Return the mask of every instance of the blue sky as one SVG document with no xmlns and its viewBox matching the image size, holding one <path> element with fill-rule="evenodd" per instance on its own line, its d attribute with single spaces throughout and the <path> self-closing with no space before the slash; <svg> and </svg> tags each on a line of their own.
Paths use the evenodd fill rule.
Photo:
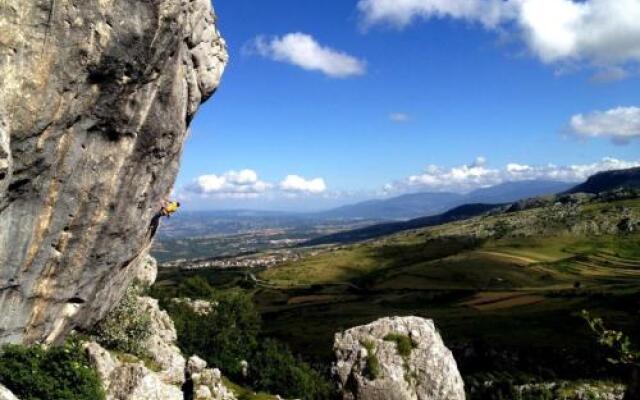
<svg viewBox="0 0 640 400">
<path fill-rule="evenodd" d="M 633 0 L 592 0 L 576 4 L 569 0 L 550 0 L 543 19 L 527 4 L 534 0 L 452 0 L 446 3 L 430 0 L 276 1 L 220 0 L 214 3 L 221 33 L 227 41 L 230 59 L 218 93 L 199 110 L 185 148 L 176 190 L 190 208 L 227 208 L 318 209 L 381 195 L 391 196 L 410 191 L 463 191 L 508 180 L 543 178 L 578 180 L 596 170 L 635 165 L 640 159 L 640 67 L 640 31 L 625 19 L 640 15 L 640 2 Z"/>
</svg>

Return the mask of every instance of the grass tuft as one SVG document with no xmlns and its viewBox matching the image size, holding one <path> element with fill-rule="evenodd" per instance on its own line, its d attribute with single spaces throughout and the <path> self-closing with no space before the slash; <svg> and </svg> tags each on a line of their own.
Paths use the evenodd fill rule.
<svg viewBox="0 0 640 400">
<path fill-rule="evenodd" d="M 365 369 L 364 374 L 369 380 L 374 380 L 378 378 L 381 373 L 381 369 L 379 361 L 375 353 L 375 346 L 373 342 L 369 341 L 364 341 L 360 343 L 367 349 L 367 356 Z"/>
<path fill-rule="evenodd" d="M 395 342 L 397 350 L 399 355 L 404 358 L 408 358 L 411 354 L 411 352 L 416 346 L 412 339 L 407 335 L 395 333 L 391 333 L 386 335 L 382 340 L 390 342 Z"/>
</svg>

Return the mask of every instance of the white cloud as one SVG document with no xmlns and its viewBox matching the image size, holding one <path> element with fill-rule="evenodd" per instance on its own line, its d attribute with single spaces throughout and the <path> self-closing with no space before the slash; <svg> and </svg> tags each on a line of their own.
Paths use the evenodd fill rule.
<svg viewBox="0 0 640 400">
<path fill-rule="evenodd" d="M 300 176 L 296 175 L 288 175 L 285 179 L 280 182 L 279 186 L 283 191 L 293 193 L 305 193 L 318 194 L 326 191 L 327 188 L 324 179 L 320 178 L 310 179 L 306 179 Z"/>
<path fill-rule="evenodd" d="M 255 39 L 250 47 L 259 54 L 277 61 L 284 62 L 300 67 L 306 70 L 319 71 L 330 77 L 341 78 L 362 75 L 366 72 L 366 66 L 364 61 L 348 54 L 319 44 L 313 37 L 307 34 L 298 32 L 287 34 L 281 37 L 267 38 L 261 35 Z"/>
<path fill-rule="evenodd" d="M 620 107 L 604 111 L 597 111 L 586 114 L 578 114 L 571 117 L 569 124 L 571 132 L 577 135 L 585 137 L 610 137 L 615 141 L 621 143 L 625 143 L 632 139 L 640 138 L 640 107 Z"/>
<path fill-rule="evenodd" d="M 573 62 L 586 61 L 597 68 L 616 66 L 640 62 L 640 1 L 636 0 L 491 0 L 359 0 L 358 6 L 366 25 L 389 23 L 402 29 L 417 19 L 448 18 L 463 20 L 482 24 L 485 28 L 508 32 L 515 30 L 532 53 L 545 63 Z"/>
<path fill-rule="evenodd" d="M 415 20 L 419 18 L 427 19 L 448 17 L 480 22 L 487 27 L 494 27 L 504 18 L 503 14 L 507 9 L 501 0 L 380 0 L 359 0 L 358 8 L 363 15 L 365 24 L 370 25 L 381 23 L 388 23 L 400 28 L 407 26 Z"/>
<path fill-rule="evenodd" d="M 400 112 L 396 112 L 389 114 L 389 118 L 392 122 L 401 123 L 408 122 L 411 118 L 409 114 L 408 113 Z"/>
<path fill-rule="evenodd" d="M 244 169 L 239 171 L 232 170 L 220 175 L 212 174 L 199 176 L 192 184 L 187 187 L 188 191 L 200 194 L 221 197 L 248 198 L 255 197 L 269 190 L 273 185 L 260 180 L 256 172 L 250 169 Z"/>
<path fill-rule="evenodd" d="M 385 185 L 384 189 L 386 193 L 410 192 L 415 191 L 429 191 L 442 192 L 446 191 L 459 192 L 466 192 L 476 189 L 508 182 L 530 180 L 551 180 L 569 182 L 580 182 L 597 172 L 609 170 L 622 169 L 640 166 L 640 160 L 634 161 L 626 161 L 608 157 L 591 164 L 582 164 L 563 166 L 551 164 L 537 166 L 515 163 L 508 164 L 502 168 L 491 168 L 486 166 L 486 160 L 480 157 L 471 164 L 448 168 L 432 165 L 428 166 L 422 173 L 410 176 L 404 180 Z"/>
<path fill-rule="evenodd" d="M 250 169 L 237 170 L 231 170 L 219 175 L 214 174 L 202 175 L 198 177 L 190 184 L 186 186 L 183 195 L 194 194 L 205 197 L 220 198 L 248 199 L 262 197 L 276 198 L 279 196 L 305 194 L 317 195 L 325 192 L 327 188 L 324 178 L 306 179 L 298 175 L 288 175 L 278 184 L 267 182 L 260 179 L 255 171 Z"/>
</svg>

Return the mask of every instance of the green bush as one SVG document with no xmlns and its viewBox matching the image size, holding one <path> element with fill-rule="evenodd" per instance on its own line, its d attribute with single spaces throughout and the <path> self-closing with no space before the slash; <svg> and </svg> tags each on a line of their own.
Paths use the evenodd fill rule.
<svg viewBox="0 0 640 400">
<path fill-rule="evenodd" d="M 100 322 L 96 326 L 91 334 L 93 339 L 108 349 L 131 354 L 144 358 L 148 356 L 147 352 L 143 345 L 144 341 L 150 336 L 151 319 L 149 314 L 141 310 L 138 306 L 137 297 L 140 293 L 140 289 L 133 284 L 127 291 L 122 299 L 116 307 Z"/>
<path fill-rule="evenodd" d="M 330 399 L 332 391 L 331 386 L 323 377 L 304 362 L 294 357 L 288 347 L 272 339 L 266 339 L 260 343 L 259 347 L 250 363 L 249 375 L 251 384 L 258 389 L 280 394 L 287 398 L 301 398 L 305 400 L 321 400 Z"/>
<path fill-rule="evenodd" d="M 23 400 L 100 400 L 106 398 L 97 372 L 90 365 L 85 353 L 79 344 L 73 340 L 62 346 L 56 346 L 46 349 L 41 346 L 33 346 L 29 347 L 14 345 L 5 346 L 0 353 L 0 382 L 13 392 L 17 397 Z"/>
<path fill-rule="evenodd" d="M 178 344 L 184 354 L 197 354 L 210 364 L 220 369 L 226 374 L 235 379 L 241 376 L 241 360 L 249 360 L 256 348 L 257 342 L 256 338 L 260 329 L 260 319 L 249 296 L 240 291 L 230 291 L 217 294 L 209 300 L 218 303 L 209 315 L 200 315 L 194 312 L 188 304 L 168 303 L 168 310 L 174 321 L 178 334 Z"/>
</svg>

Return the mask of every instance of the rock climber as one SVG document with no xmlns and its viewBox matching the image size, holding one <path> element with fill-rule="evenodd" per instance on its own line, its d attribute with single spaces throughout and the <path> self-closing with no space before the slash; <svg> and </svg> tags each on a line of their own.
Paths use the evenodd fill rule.
<svg viewBox="0 0 640 400">
<path fill-rule="evenodd" d="M 152 219 L 150 225 L 149 230 L 149 234 L 152 239 L 154 237 L 158 229 L 161 217 L 166 216 L 164 217 L 170 218 L 171 215 L 178 211 L 180 206 L 180 202 L 174 201 L 169 201 L 165 199 L 162 201 L 160 209 L 155 215 Z"/>
<path fill-rule="evenodd" d="M 164 200 L 161 207 L 160 212 L 160 216 L 165 216 L 169 218 L 171 215 L 178 211 L 178 210 L 180 206 L 180 202 L 174 201 L 170 201 Z"/>
</svg>

